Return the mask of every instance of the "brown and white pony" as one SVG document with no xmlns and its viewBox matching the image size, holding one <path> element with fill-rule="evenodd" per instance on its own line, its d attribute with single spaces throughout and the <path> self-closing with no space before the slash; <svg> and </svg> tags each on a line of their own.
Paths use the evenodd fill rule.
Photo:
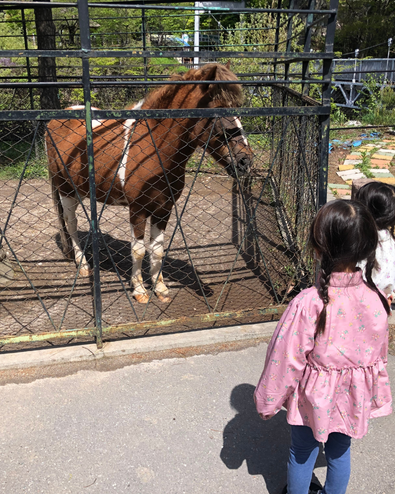
<svg viewBox="0 0 395 494">
<path fill-rule="evenodd" d="M 164 255 L 164 234 L 174 203 L 180 196 L 184 188 L 186 163 L 198 146 L 206 147 L 212 157 L 225 168 L 230 176 L 248 174 L 252 163 L 252 152 L 244 133 L 239 119 L 235 117 L 211 118 L 185 118 L 152 119 L 137 121 L 133 119 L 93 121 L 93 137 L 96 195 L 99 202 L 129 207 L 132 240 L 131 247 L 133 262 L 131 283 L 135 299 L 141 303 L 148 303 L 149 296 L 143 284 L 141 269 L 145 253 L 144 236 L 147 218 L 151 219 L 150 241 L 149 248 L 151 267 L 150 271 L 156 295 L 163 302 L 171 301 L 161 271 L 162 259 Z M 47 128 L 46 143 L 51 183 L 61 231 L 62 250 L 67 257 L 74 257 L 82 276 L 90 275 L 90 267 L 82 251 L 77 234 L 77 221 L 75 212 L 79 203 L 78 194 L 82 200 L 89 195 L 87 147 L 85 120 L 51 120 Z M 173 81 L 196 81 L 196 84 L 181 84 L 167 85 L 154 91 L 131 109 L 184 109 L 238 107 L 242 102 L 242 90 L 239 84 L 221 84 L 199 83 L 199 81 L 236 81 L 236 75 L 229 69 L 229 65 L 209 64 L 199 69 L 191 69 L 182 76 L 172 76 Z"/>
</svg>

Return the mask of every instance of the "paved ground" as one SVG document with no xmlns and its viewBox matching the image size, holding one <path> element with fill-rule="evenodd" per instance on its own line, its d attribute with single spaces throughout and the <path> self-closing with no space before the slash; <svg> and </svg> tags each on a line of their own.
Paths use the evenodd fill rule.
<svg viewBox="0 0 395 494">
<path fill-rule="evenodd" d="M 107 372 L 85 371 L 59 378 L 47 378 L 24 384 L 10 384 L 0 387 L 0 492 L 16 494 L 28 492 L 49 494 L 72 493 L 99 493 L 180 494 L 247 493 L 251 494 L 280 493 L 285 482 L 288 441 L 288 428 L 283 411 L 270 421 L 264 422 L 257 417 L 252 400 L 253 389 L 260 375 L 265 357 L 266 343 L 233 352 L 154 361 Z M 393 416 L 372 421 L 369 433 L 364 439 L 353 442 L 353 470 L 348 494 L 393 494 L 395 490 L 395 454 L 393 446 L 395 420 Z M 322 481 L 325 475 L 324 458 L 320 454 L 314 473 Z M 395 382 L 395 357 L 390 357 L 389 365 L 392 381 Z"/>
</svg>

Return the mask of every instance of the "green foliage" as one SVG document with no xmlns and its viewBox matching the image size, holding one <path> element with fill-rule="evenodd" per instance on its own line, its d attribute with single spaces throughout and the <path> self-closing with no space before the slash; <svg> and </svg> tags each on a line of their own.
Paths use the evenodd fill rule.
<svg viewBox="0 0 395 494">
<path fill-rule="evenodd" d="M 276 34 L 277 16 L 273 14 L 261 13 L 251 15 L 242 13 L 240 21 L 236 23 L 233 30 L 228 30 L 221 35 L 221 50 L 226 51 L 253 51 L 257 50 L 262 51 L 274 51 L 276 43 Z M 273 59 L 267 59 L 241 58 L 239 59 L 233 59 L 234 64 L 237 64 L 238 72 L 256 72 L 269 71 L 270 67 L 264 67 L 268 63 L 273 63 Z M 278 43 L 283 47 L 287 37 L 287 16 L 284 14 L 280 16 L 280 23 Z M 294 36 L 301 32 L 301 24 L 293 26 Z M 297 51 L 298 47 L 296 39 L 292 40 L 292 48 Z M 223 60 L 224 63 L 228 60 Z"/>
<path fill-rule="evenodd" d="M 340 0 L 337 22 L 337 28 L 335 36 L 335 50 L 344 53 L 352 53 L 357 48 L 362 49 L 375 46 L 375 48 L 371 48 L 367 54 L 374 57 L 386 57 L 388 47 L 386 43 L 387 39 L 394 36 L 394 32 L 393 27 L 395 23 L 395 0 L 387 0 L 383 1 L 379 0 Z"/>
<path fill-rule="evenodd" d="M 354 166 L 359 169 L 367 178 L 374 178 L 374 175 L 370 172 L 371 164 L 370 156 L 368 152 L 367 151 L 363 151 L 362 153 L 361 151 L 362 162 Z"/>
<path fill-rule="evenodd" d="M 341 126 L 345 124 L 347 120 L 347 117 L 342 109 L 335 104 L 332 99 L 331 104 L 331 122 Z"/>
<path fill-rule="evenodd" d="M 395 92 L 394 88 L 387 86 L 381 92 L 381 100 L 382 104 L 386 109 L 387 110 L 393 110 L 395 107 Z"/>
<path fill-rule="evenodd" d="M 18 143 L 11 142 L 2 140 L 4 141 L 0 141 L 0 180 L 11 179 L 18 179 L 21 177 L 31 145 L 30 143 L 22 141 Z M 48 176 L 47 167 L 47 160 L 43 145 L 37 144 L 31 155 L 30 159 L 26 167 L 24 174 L 24 179 L 45 178 Z"/>
<path fill-rule="evenodd" d="M 393 125 L 395 121 L 395 95 L 394 88 L 389 86 L 382 88 L 373 77 L 369 77 L 365 84 L 365 92 L 359 103 L 361 108 L 360 114 L 360 118 L 363 124 L 372 125 Z"/>
<path fill-rule="evenodd" d="M 2 36 L 0 38 L 0 50 L 18 49 L 22 49 L 24 48 L 22 35 L 21 24 L 9 23 L 4 21 L 11 20 L 10 17 L 15 11 L 10 10 L 6 12 L 0 12 L 1 32 Z"/>
</svg>

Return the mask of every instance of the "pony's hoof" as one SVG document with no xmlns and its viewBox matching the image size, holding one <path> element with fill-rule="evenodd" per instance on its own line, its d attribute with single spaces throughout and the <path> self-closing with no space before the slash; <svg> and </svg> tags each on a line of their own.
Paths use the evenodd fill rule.
<svg viewBox="0 0 395 494">
<path fill-rule="evenodd" d="M 135 294 L 133 295 L 135 299 L 138 303 L 144 304 L 147 304 L 149 300 L 149 295 L 147 294 Z"/>
<path fill-rule="evenodd" d="M 164 293 L 156 293 L 156 295 L 159 300 L 160 301 L 164 303 L 168 303 L 172 301 L 171 297 L 168 296 L 163 294 Z"/>
<path fill-rule="evenodd" d="M 89 268 L 85 268 L 81 267 L 79 272 L 79 276 L 84 277 L 90 277 L 92 274 L 92 270 Z"/>
</svg>

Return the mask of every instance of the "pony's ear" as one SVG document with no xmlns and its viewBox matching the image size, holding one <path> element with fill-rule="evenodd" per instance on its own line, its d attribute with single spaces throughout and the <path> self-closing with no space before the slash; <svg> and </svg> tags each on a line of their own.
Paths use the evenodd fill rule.
<svg viewBox="0 0 395 494">
<path fill-rule="evenodd" d="M 202 76 L 202 80 L 213 81 L 217 80 L 216 79 L 216 75 L 218 66 L 217 65 L 213 65 L 209 70 L 207 73 L 203 73 Z M 205 92 L 209 90 L 212 86 L 210 83 L 205 83 L 207 84 L 202 84 L 201 87 L 202 91 Z"/>
<path fill-rule="evenodd" d="M 202 79 L 206 80 L 213 81 L 216 79 L 216 75 L 218 66 L 217 65 L 213 65 L 206 74 L 202 74 Z"/>
<path fill-rule="evenodd" d="M 226 68 L 230 70 L 231 63 L 230 59 L 225 66 Z"/>
</svg>

